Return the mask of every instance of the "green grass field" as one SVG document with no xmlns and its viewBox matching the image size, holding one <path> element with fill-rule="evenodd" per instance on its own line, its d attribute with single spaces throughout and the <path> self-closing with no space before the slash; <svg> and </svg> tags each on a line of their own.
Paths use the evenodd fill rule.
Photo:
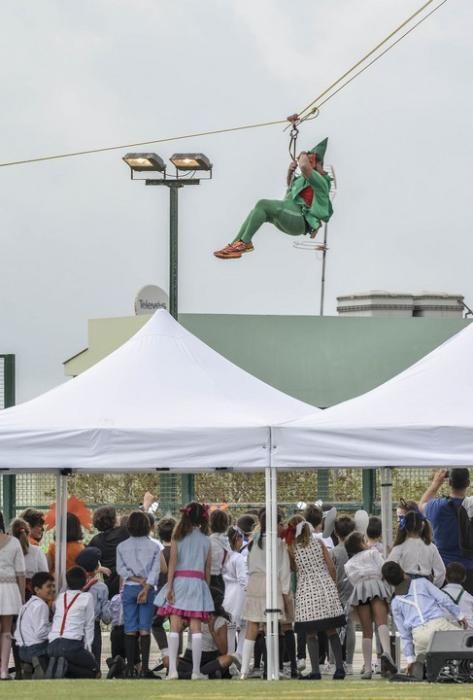
<svg viewBox="0 0 473 700">
<path fill-rule="evenodd" d="M 473 689 L 472 685 L 420 684 L 396 684 L 383 681 L 361 681 L 353 680 L 337 682 L 329 681 L 312 682 L 284 681 L 277 683 L 269 683 L 253 680 L 242 682 L 236 681 L 201 681 L 197 682 L 175 681 L 110 681 L 105 683 L 101 681 L 29 681 L 0 683 L 0 700 L 105 700 L 109 697 L 115 700 L 176 700 L 181 698 L 217 700 L 224 698 L 231 700 L 264 700 L 274 698 L 286 698 L 292 700 L 302 700 L 316 698 L 324 698 L 336 700 L 417 700 L 441 698 L 454 698 L 471 700 L 473 696 Z"/>
</svg>

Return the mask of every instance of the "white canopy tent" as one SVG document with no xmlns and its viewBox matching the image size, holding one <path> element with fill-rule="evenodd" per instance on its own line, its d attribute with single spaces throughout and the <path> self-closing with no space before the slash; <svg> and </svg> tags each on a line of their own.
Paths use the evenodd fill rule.
<svg viewBox="0 0 473 700">
<path fill-rule="evenodd" d="M 274 428 L 272 436 L 272 465 L 289 468 L 326 467 L 381 467 L 381 509 L 385 549 L 390 545 L 392 529 L 392 467 L 468 466 L 473 464 L 473 323 L 403 372 L 371 391 L 328 409 Z"/>
<path fill-rule="evenodd" d="M 81 375 L 28 402 L 0 412 L 0 468 L 21 471 L 69 469 L 84 471 L 142 471 L 160 469 L 181 470 L 187 472 L 224 467 L 246 471 L 270 466 L 270 429 L 273 425 L 313 413 L 315 408 L 286 395 L 261 381 L 231 363 L 183 328 L 165 310 L 160 310 L 124 345 Z"/>
<path fill-rule="evenodd" d="M 406 370 L 380 386 L 358 397 L 341 403 L 322 412 L 318 412 L 273 428 L 273 441 L 272 464 L 291 468 L 315 466 L 329 467 L 428 466 L 465 466 L 473 464 L 473 323 Z"/>
<path fill-rule="evenodd" d="M 87 472 L 108 471 L 180 471 L 184 473 L 220 468 L 245 471 L 265 468 L 268 524 L 267 570 L 275 573 L 267 578 L 268 642 L 268 677 L 276 679 L 278 675 L 278 616 L 275 609 L 277 598 L 277 563 L 273 555 L 276 551 L 277 484 L 275 471 L 271 466 L 271 426 L 314 413 L 314 407 L 290 397 L 257 379 L 225 359 L 183 328 L 166 311 L 161 310 L 129 341 L 85 373 L 35 399 L 0 413 L 0 469 L 15 471 L 57 471 L 57 527 L 56 572 L 61 581 L 65 566 L 67 483 L 65 474 L 70 470 Z"/>
</svg>

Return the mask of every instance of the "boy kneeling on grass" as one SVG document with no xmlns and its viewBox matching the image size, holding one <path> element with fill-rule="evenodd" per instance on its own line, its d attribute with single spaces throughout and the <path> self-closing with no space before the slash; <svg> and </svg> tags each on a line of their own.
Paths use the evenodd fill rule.
<svg viewBox="0 0 473 700">
<path fill-rule="evenodd" d="M 85 570 L 77 565 L 67 571 L 66 576 L 67 590 L 59 595 L 56 601 L 56 607 L 49 639 L 48 653 L 49 661 L 46 678 L 96 678 L 98 670 L 96 662 L 91 650 L 94 638 L 95 618 L 94 602 L 90 593 L 82 591 L 87 582 L 87 574 Z"/>
<path fill-rule="evenodd" d="M 42 679 L 48 664 L 48 636 L 51 628 L 50 617 L 50 606 L 54 600 L 55 590 L 54 577 L 46 572 L 38 572 L 31 578 L 32 597 L 21 608 L 17 621 L 15 633 L 15 638 L 22 664 L 23 676 L 25 680 L 32 679 Z"/>
</svg>

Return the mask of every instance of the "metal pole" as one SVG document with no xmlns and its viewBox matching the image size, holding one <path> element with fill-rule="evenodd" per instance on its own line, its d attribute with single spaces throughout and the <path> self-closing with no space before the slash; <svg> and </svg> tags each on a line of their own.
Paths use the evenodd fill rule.
<svg viewBox="0 0 473 700">
<path fill-rule="evenodd" d="M 384 552 L 385 558 L 388 555 L 393 543 L 393 520 L 392 515 L 393 511 L 392 504 L 392 479 L 393 469 L 390 467 L 383 467 L 381 470 L 381 512 Z"/>
<path fill-rule="evenodd" d="M 328 234 L 328 223 L 324 223 L 324 239 L 323 246 L 324 244 L 322 265 L 321 280 L 321 285 L 320 308 L 320 316 L 324 316 L 324 305 L 325 289 L 326 267 L 327 246 Z"/>
<path fill-rule="evenodd" d="M 178 315 L 178 192 L 179 184 L 169 185 L 170 197 L 170 257 L 169 280 L 169 299 L 170 313 L 177 321 Z"/>
<path fill-rule="evenodd" d="M 270 469 L 271 475 L 271 538 L 272 560 L 271 580 L 273 608 L 275 611 L 278 607 L 278 602 L 279 598 L 278 593 L 279 589 L 278 582 L 278 529 L 277 516 L 278 512 L 277 489 L 277 471 L 272 465 Z M 272 617 L 272 623 L 271 638 L 273 646 L 273 659 L 272 680 L 279 681 L 279 619 L 282 612 L 273 612 Z"/>
<path fill-rule="evenodd" d="M 267 680 L 272 680 L 274 663 L 273 652 L 272 638 L 271 634 L 273 613 L 271 612 L 274 608 L 275 602 L 272 595 L 272 582 L 271 582 L 273 567 L 273 555 L 271 536 L 271 519 L 270 515 L 271 509 L 272 490 L 271 467 L 269 466 L 265 468 L 265 501 L 266 523 L 266 545 L 265 549 L 266 559 L 266 651 L 267 666 L 265 669 Z M 269 451 L 271 451 L 271 431 L 269 431 L 270 437 Z"/>
<path fill-rule="evenodd" d="M 66 562 L 67 536 L 67 502 L 68 498 L 67 477 L 62 472 L 58 472 L 56 479 L 56 518 L 55 535 L 56 539 L 55 558 L 56 586 L 58 592 L 64 588 L 65 584 Z"/>
</svg>

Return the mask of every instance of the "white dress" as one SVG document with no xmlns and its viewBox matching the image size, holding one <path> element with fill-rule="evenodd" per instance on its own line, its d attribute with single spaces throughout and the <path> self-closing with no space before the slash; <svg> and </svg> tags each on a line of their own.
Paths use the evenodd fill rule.
<svg viewBox="0 0 473 700">
<path fill-rule="evenodd" d="M 17 582 L 16 577 L 20 575 L 25 575 L 25 564 L 23 552 L 19 541 L 13 537 L 8 537 L 0 548 L 0 615 L 17 615 L 21 609 L 22 601 L 20 591 Z"/>
<path fill-rule="evenodd" d="M 224 609 L 231 615 L 233 623 L 239 626 L 241 622 L 241 613 L 245 599 L 248 576 L 247 558 L 241 553 L 236 551 L 232 551 L 226 560 L 223 572 L 223 576 L 225 584 L 225 596 L 223 604 Z"/>
</svg>

